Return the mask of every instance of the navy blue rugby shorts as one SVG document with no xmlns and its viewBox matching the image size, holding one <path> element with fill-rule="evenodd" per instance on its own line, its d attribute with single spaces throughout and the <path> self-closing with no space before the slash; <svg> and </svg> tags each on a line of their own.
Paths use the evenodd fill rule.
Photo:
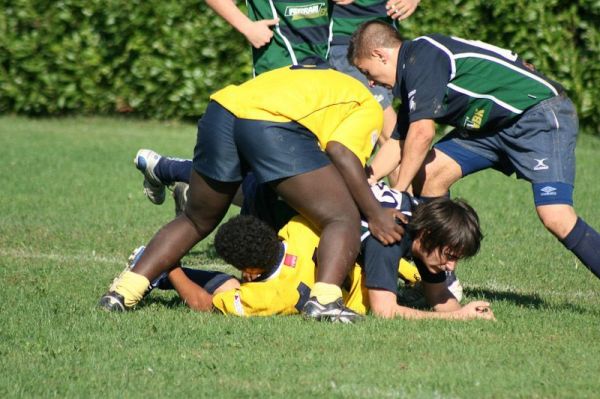
<svg viewBox="0 0 600 399">
<path fill-rule="evenodd" d="M 526 111 L 511 125 L 497 132 L 489 133 L 473 133 L 458 129 L 454 130 L 435 144 L 434 148 L 446 154 L 458 163 L 464 176 L 489 168 L 496 169 L 507 175 L 515 173 L 518 178 L 531 182 L 536 206 L 552 204 L 572 204 L 573 189 L 575 174 L 575 147 L 578 130 L 578 120 L 574 105 L 566 96 L 560 95 L 541 102 Z"/>
<path fill-rule="evenodd" d="M 211 101 L 198 124 L 197 142 L 194 150 L 193 167 L 200 174 L 220 182 L 240 182 L 251 169 L 254 173 L 259 184 L 310 172 L 330 164 L 329 158 L 321 149 L 315 135 L 306 128 L 295 122 L 285 123 L 238 118 L 215 101 Z"/>
</svg>

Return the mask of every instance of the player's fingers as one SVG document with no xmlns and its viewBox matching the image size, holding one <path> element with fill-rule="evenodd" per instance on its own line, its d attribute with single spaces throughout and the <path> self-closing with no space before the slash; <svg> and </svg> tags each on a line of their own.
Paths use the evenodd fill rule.
<svg viewBox="0 0 600 399">
<path fill-rule="evenodd" d="M 397 210 L 394 213 L 394 218 L 404 224 L 406 224 L 409 222 L 408 217 L 401 212 Z"/>
<path fill-rule="evenodd" d="M 279 19 L 267 19 L 260 21 L 267 26 L 273 26 L 279 23 Z"/>
</svg>

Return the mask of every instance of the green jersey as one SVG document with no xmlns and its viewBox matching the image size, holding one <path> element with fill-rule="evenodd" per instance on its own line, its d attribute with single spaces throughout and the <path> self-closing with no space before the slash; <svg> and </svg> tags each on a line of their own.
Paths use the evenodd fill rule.
<svg viewBox="0 0 600 399">
<path fill-rule="evenodd" d="M 251 0 L 247 2 L 249 18 L 254 21 L 279 18 L 279 22 L 273 29 L 273 38 L 269 44 L 257 49 L 253 47 L 253 59 L 255 75 L 284 66 L 299 63 L 308 58 L 315 58 L 326 60 L 329 46 L 329 13 L 327 0 L 315 0 L 311 1 L 299 0 L 283 0 L 255 1 Z"/>
<path fill-rule="evenodd" d="M 348 5 L 333 5 L 331 26 L 332 34 L 332 45 L 347 45 L 353 32 L 363 23 L 368 21 L 379 20 L 394 25 L 394 21 L 386 13 L 387 11 L 385 7 L 387 0 L 356 0 Z"/>
</svg>

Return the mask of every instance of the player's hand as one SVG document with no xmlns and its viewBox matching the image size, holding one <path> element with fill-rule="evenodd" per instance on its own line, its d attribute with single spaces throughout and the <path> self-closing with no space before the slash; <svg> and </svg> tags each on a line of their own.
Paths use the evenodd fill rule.
<svg viewBox="0 0 600 399">
<path fill-rule="evenodd" d="M 244 35 L 254 48 L 258 48 L 262 47 L 266 45 L 272 40 L 273 34 L 272 27 L 279 23 L 279 19 L 264 19 L 266 20 L 252 21 L 248 26 L 243 32 Z"/>
<path fill-rule="evenodd" d="M 496 320 L 492 310 L 488 302 L 480 301 L 475 301 L 469 303 L 462 307 L 459 311 L 465 319 L 475 319 Z"/>
<path fill-rule="evenodd" d="M 338 5 L 347 5 L 353 3 L 354 0 L 332 0 Z"/>
<path fill-rule="evenodd" d="M 402 214 L 399 210 L 390 208 L 381 208 L 380 212 L 368 219 L 369 230 L 373 236 L 385 245 L 390 245 L 401 240 L 404 233 L 404 228 L 396 222 L 399 220 L 404 224 L 408 221 L 405 215 Z"/>
<path fill-rule="evenodd" d="M 365 172 L 369 185 L 372 185 L 377 183 L 378 182 L 374 175 L 372 167 L 370 165 L 366 165 L 365 168 Z"/>
<path fill-rule="evenodd" d="M 412 15 L 420 2 L 420 0 L 390 0 L 386 3 L 387 15 L 393 19 L 402 20 L 406 19 Z"/>
</svg>

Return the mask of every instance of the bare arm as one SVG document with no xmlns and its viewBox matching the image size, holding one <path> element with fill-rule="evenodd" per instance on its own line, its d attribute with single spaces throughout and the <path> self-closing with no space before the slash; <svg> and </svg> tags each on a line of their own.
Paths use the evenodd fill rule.
<svg viewBox="0 0 600 399">
<path fill-rule="evenodd" d="M 384 209 L 373 195 L 368 184 L 363 167 L 358 157 L 342 144 L 335 141 L 330 141 L 326 147 L 326 151 L 332 161 L 344 179 L 349 190 L 360 210 L 367 219 L 371 233 L 380 241 L 385 244 L 391 244 L 401 239 L 404 232 L 403 228 L 395 222 L 394 216 L 404 219 L 404 216 L 397 210 L 388 208 Z"/>
<path fill-rule="evenodd" d="M 205 312 L 211 311 L 213 308 L 212 300 L 213 296 L 201 287 L 188 278 L 181 267 L 176 267 L 168 275 L 169 280 L 180 296 L 183 301 L 193 310 Z M 236 279 L 232 278 L 228 280 L 215 290 L 215 293 L 234 288 L 239 287 L 239 283 Z"/>
<path fill-rule="evenodd" d="M 231 25 L 246 37 L 253 47 L 259 48 L 267 44 L 271 41 L 273 34 L 271 27 L 278 23 L 278 19 L 272 19 L 256 21 L 250 20 L 237 6 L 233 0 L 206 0 L 207 5 L 211 8 Z"/>
<path fill-rule="evenodd" d="M 435 124 L 433 120 L 427 119 L 423 119 L 411 123 L 401 152 L 402 161 L 399 168 L 398 180 L 394 188 L 399 191 L 407 191 L 413 180 L 417 174 L 423 163 L 429 150 L 435 136 Z"/>
<path fill-rule="evenodd" d="M 371 312 L 375 315 L 384 318 L 388 318 L 401 317 L 407 319 L 440 319 L 463 320 L 478 318 L 489 320 L 495 320 L 492 310 L 489 307 L 489 303 L 480 301 L 472 302 L 463 307 L 459 305 L 457 310 L 443 312 L 439 311 L 423 311 L 398 305 L 396 301 L 396 295 L 392 292 L 384 290 L 370 289 L 368 290 Z"/>
<path fill-rule="evenodd" d="M 433 283 L 427 283 L 423 281 L 423 288 L 426 299 L 428 303 L 435 311 L 444 312 L 454 311 L 461 308 L 460 304 L 448 289 L 445 282 L 432 284 Z"/>
<path fill-rule="evenodd" d="M 369 176 L 369 183 L 374 184 L 397 168 L 401 159 L 401 150 L 400 143 L 397 139 L 390 138 L 382 145 L 370 164 L 371 172 L 371 176 Z"/>
</svg>

